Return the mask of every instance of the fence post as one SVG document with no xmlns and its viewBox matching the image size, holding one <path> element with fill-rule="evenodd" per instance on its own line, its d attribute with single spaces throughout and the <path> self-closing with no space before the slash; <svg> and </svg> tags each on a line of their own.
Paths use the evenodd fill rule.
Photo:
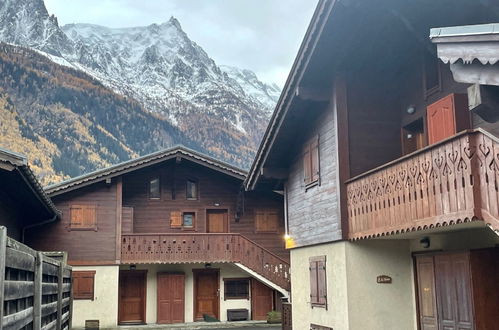
<svg viewBox="0 0 499 330">
<path fill-rule="evenodd" d="M 3 321 L 4 313 L 3 309 L 4 303 L 4 292 L 5 270 L 6 257 L 7 239 L 7 231 L 6 227 L 1 226 L 0 229 L 0 330 L 4 329 L 3 328 Z"/>
<path fill-rule="evenodd" d="M 62 302 L 63 296 L 62 292 L 63 286 L 63 281 L 64 271 L 63 262 L 59 262 L 58 269 L 58 291 L 57 296 L 58 294 L 57 301 L 57 316 L 56 329 L 62 329 Z"/>
<path fill-rule="evenodd" d="M 43 268 L 43 253 L 38 251 L 36 254 L 36 258 L 34 278 L 34 294 L 33 317 L 33 330 L 41 330 L 41 321 L 42 317 L 41 313 L 42 297 L 42 290 Z"/>
</svg>

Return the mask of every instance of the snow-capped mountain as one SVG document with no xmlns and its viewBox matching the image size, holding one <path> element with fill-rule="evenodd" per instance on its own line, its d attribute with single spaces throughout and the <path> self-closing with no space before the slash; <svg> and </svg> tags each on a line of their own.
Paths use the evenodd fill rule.
<svg viewBox="0 0 499 330">
<path fill-rule="evenodd" d="M 72 24 L 59 27 L 56 17 L 49 15 L 42 0 L 0 0 L 0 41 L 30 47 L 47 54 L 53 61 L 70 66 L 85 72 L 120 94 L 138 100 L 145 109 L 167 119 L 203 148 L 212 152 L 223 159 L 228 159 L 227 154 L 243 150 L 244 157 L 238 165 L 248 165 L 258 144 L 271 112 L 278 99 L 280 91 L 278 86 L 262 83 L 252 71 L 217 65 L 201 47 L 191 40 L 174 17 L 163 23 L 141 27 L 121 28 L 111 28 L 88 24 Z"/>
</svg>

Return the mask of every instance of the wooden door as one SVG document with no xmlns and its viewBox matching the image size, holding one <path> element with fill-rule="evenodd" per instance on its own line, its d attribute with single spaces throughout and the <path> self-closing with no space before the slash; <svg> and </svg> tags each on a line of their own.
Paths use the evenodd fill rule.
<svg viewBox="0 0 499 330">
<path fill-rule="evenodd" d="M 228 232 L 228 214 L 227 210 L 208 210 L 207 213 L 207 232 L 212 233 L 224 233 Z"/>
<path fill-rule="evenodd" d="M 208 315 L 212 317 L 219 318 L 219 274 L 218 270 L 194 270 L 195 292 L 194 298 L 195 310 L 195 320 L 203 320 L 203 315 Z"/>
<path fill-rule="evenodd" d="M 429 145 L 440 141 L 452 136 L 456 133 L 456 129 L 454 105 L 452 94 L 441 99 L 427 107 L 427 113 L 428 135 Z"/>
<path fill-rule="evenodd" d="M 121 324 L 144 324 L 145 322 L 146 283 L 146 271 L 134 270 L 136 271 L 120 271 L 119 278 L 119 303 L 118 322 Z"/>
<path fill-rule="evenodd" d="M 157 280 L 157 323 L 163 324 L 180 323 L 184 323 L 185 291 L 185 274 L 178 274 L 158 273 Z"/>
<path fill-rule="evenodd" d="M 255 279 L 252 279 L 251 284 L 251 294 L 252 316 L 252 320 L 266 320 L 268 312 L 272 311 L 273 307 L 273 290 Z"/>
<path fill-rule="evenodd" d="M 438 329 L 438 323 L 436 303 L 434 276 L 434 265 L 433 256 L 421 256 L 416 258 L 418 290 L 419 314 L 421 330 L 434 330 Z"/>
<path fill-rule="evenodd" d="M 441 254 L 435 256 L 435 272 L 437 296 L 437 306 L 439 318 L 440 329 L 451 330 L 461 330 L 474 329 L 473 322 L 473 308 L 471 290 L 471 283 L 469 257 L 469 253 L 460 253 L 458 254 Z"/>
<path fill-rule="evenodd" d="M 431 330 L 435 329 L 444 330 L 469 330 L 474 329 L 473 302 L 472 297 L 469 253 L 455 253 L 453 254 L 442 254 L 419 256 L 416 258 L 419 311 L 420 326 L 422 330 Z"/>
</svg>

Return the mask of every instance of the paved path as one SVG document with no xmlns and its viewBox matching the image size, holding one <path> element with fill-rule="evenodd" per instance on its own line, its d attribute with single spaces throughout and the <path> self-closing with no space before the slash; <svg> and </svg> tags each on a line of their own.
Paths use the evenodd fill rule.
<svg viewBox="0 0 499 330">
<path fill-rule="evenodd" d="M 132 326 L 122 326 L 115 329 L 124 330 L 130 330 L 134 329 L 141 330 L 200 330 L 217 330 L 221 329 L 240 330 L 277 330 L 281 329 L 281 325 L 271 325 L 264 322 L 246 321 L 241 322 L 222 322 L 218 323 L 198 322 L 181 324 L 171 325 L 158 325 Z"/>
</svg>

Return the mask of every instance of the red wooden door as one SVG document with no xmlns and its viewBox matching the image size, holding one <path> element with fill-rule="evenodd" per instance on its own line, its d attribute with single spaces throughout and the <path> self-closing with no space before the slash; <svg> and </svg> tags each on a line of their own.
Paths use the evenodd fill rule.
<svg viewBox="0 0 499 330">
<path fill-rule="evenodd" d="M 440 325 L 440 329 L 451 330 L 459 330 L 474 329 L 473 322 L 473 310 L 471 290 L 471 283 L 469 258 L 469 254 L 465 253 L 457 254 L 443 254 L 435 256 L 435 271 L 439 321 Z"/>
<path fill-rule="evenodd" d="M 176 323 L 184 323 L 185 292 L 185 274 L 176 274 L 158 273 L 157 282 L 157 323 L 165 324 Z"/>
<path fill-rule="evenodd" d="M 223 233 L 228 232 L 228 219 L 227 210 L 208 210 L 207 213 L 207 232 L 212 233 Z"/>
<path fill-rule="evenodd" d="M 421 330 L 434 330 L 438 329 L 438 323 L 435 291 L 434 268 L 434 263 L 433 256 L 421 256 L 416 258 L 418 289 L 419 314 Z"/>
<path fill-rule="evenodd" d="M 252 320 L 266 320 L 268 312 L 272 311 L 273 303 L 273 290 L 260 282 L 252 278 L 251 285 L 251 294 L 252 316 Z"/>
<path fill-rule="evenodd" d="M 456 127 L 453 95 L 452 94 L 441 99 L 427 107 L 427 113 L 428 135 L 429 145 L 440 141 L 452 136 L 456 133 Z"/>
<path fill-rule="evenodd" d="M 219 317 L 219 282 L 218 284 L 219 275 L 218 270 L 194 270 L 195 290 L 195 320 L 202 320 L 205 314 L 218 319 Z"/>
<path fill-rule="evenodd" d="M 145 323 L 145 312 L 146 290 L 146 271 L 120 271 L 119 278 L 119 306 L 118 319 L 119 323 L 126 323 L 141 324 Z"/>
</svg>

